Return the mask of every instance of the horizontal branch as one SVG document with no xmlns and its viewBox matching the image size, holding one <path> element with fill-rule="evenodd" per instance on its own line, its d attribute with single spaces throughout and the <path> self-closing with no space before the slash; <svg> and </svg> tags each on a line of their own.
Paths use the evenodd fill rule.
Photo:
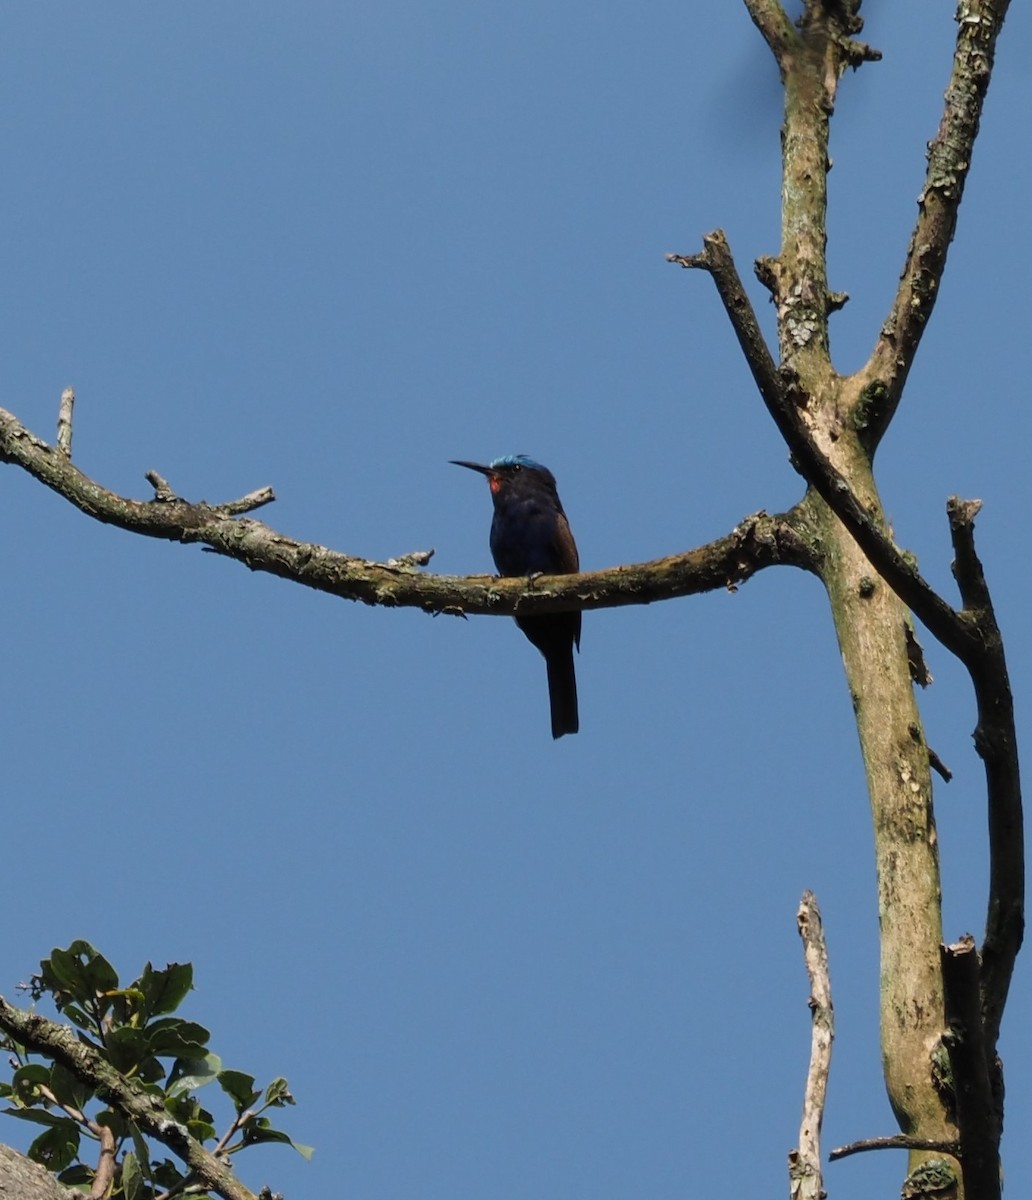
<svg viewBox="0 0 1032 1200">
<path fill-rule="evenodd" d="M 250 567 L 344 598 L 374 605 L 416 607 L 428 612 L 461 615 L 513 615 L 641 604 L 736 586 L 764 567 L 784 564 L 814 570 L 814 553 L 806 537 L 805 522 L 796 510 L 781 515 L 755 514 L 746 518 L 726 536 L 698 548 L 650 562 L 573 575 L 502 579 L 488 576 L 459 577 L 421 573 L 409 564 L 427 555 L 406 556 L 386 564 L 353 557 L 316 544 L 296 541 L 255 520 L 238 518 L 237 514 L 274 498 L 269 488 L 223 505 L 193 504 L 175 496 L 166 481 L 152 472 L 149 477 L 156 492 L 154 501 L 138 501 L 119 496 L 88 478 L 63 455 L 21 426 L 11 414 L 0 408 L 0 460 L 18 465 L 93 518 L 142 535 L 190 544 L 195 543 Z"/>
<path fill-rule="evenodd" d="M 960 1150 L 959 1144 L 954 1142 L 917 1138 L 906 1135 L 898 1134 L 859 1140 L 833 1149 L 829 1152 L 829 1160 L 834 1161 L 857 1153 L 885 1149 L 899 1149 L 948 1154 L 956 1158 Z"/>
<path fill-rule="evenodd" d="M 71 1027 L 50 1020 L 38 1014 L 23 1012 L 0 997 L 0 1028 L 20 1044 L 61 1064 L 96 1091 L 99 1096 L 136 1124 L 146 1133 L 173 1151 L 188 1167 L 199 1182 L 225 1200 L 256 1200 L 255 1194 L 241 1183 L 226 1164 L 190 1135 L 186 1127 L 174 1120 L 159 1097 L 148 1092 L 115 1069 L 98 1050 L 80 1041 Z"/>
</svg>

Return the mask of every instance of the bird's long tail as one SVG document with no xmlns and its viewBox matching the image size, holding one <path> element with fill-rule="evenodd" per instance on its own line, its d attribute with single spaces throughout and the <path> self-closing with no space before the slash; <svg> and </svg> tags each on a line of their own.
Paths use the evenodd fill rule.
<svg viewBox="0 0 1032 1200">
<path fill-rule="evenodd" d="M 577 690 L 572 640 L 565 645 L 552 649 L 546 656 L 548 683 L 550 702 L 552 735 L 555 740 L 566 734 L 578 733 L 579 726 Z"/>
</svg>

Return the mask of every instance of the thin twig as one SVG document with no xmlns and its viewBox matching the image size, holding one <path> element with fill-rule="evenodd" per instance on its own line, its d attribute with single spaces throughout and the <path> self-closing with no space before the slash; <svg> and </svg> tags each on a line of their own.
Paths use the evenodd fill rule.
<svg viewBox="0 0 1032 1200">
<path fill-rule="evenodd" d="M 929 764 L 934 771 L 947 783 L 951 782 L 953 777 L 953 773 L 946 765 L 932 747 L 927 747 Z"/>
<path fill-rule="evenodd" d="M 916 1138 L 900 1134 L 859 1140 L 833 1149 L 829 1153 L 829 1161 L 835 1161 L 856 1153 L 886 1149 L 901 1149 L 948 1154 L 957 1158 L 960 1150 L 959 1143 L 955 1142 Z"/>
<path fill-rule="evenodd" d="M 57 424 L 57 448 L 66 458 L 70 459 L 72 453 L 73 413 L 75 398 L 74 390 L 66 387 L 61 396 Z"/>
<path fill-rule="evenodd" d="M 40 1095 L 51 1105 L 62 1110 L 74 1121 L 90 1131 L 95 1136 L 99 1137 L 101 1127 L 85 1115 L 81 1110 L 70 1104 L 60 1101 L 50 1087 L 42 1084 L 36 1084 L 37 1089 Z"/>
<path fill-rule="evenodd" d="M 166 479 L 155 470 L 145 471 L 145 477 L 154 489 L 154 501 L 162 503 L 171 503 L 177 501 L 179 498 Z"/>
<path fill-rule="evenodd" d="M 810 983 L 809 1005 L 812 1015 L 811 1053 L 805 1090 L 798 1148 L 789 1153 L 790 1196 L 795 1200 L 821 1200 L 824 1194 L 821 1163 L 820 1136 L 826 1098 L 834 1030 L 834 1018 L 827 950 L 820 911 L 814 893 L 805 891 L 797 915 L 798 929 L 803 942 L 805 963 Z"/>
<path fill-rule="evenodd" d="M 253 511 L 276 500 L 275 493 L 271 487 L 266 486 L 251 492 L 236 500 L 223 503 L 212 507 L 219 513 L 226 516 L 234 516 Z"/>
<path fill-rule="evenodd" d="M 703 236 L 703 251 L 694 255 L 667 254 L 666 260 L 687 269 L 700 269 L 710 273 L 758 389 L 769 411 L 774 415 L 783 404 L 784 384 L 761 330 L 754 309 L 740 278 L 724 231 L 719 229 Z"/>
</svg>

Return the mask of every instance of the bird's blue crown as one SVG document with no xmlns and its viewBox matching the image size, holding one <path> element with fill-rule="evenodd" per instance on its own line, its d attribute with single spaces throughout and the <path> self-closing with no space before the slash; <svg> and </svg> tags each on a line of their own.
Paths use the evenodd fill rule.
<svg viewBox="0 0 1032 1200">
<path fill-rule="evenodd" d="M 489 464 L 491 469 L 510 467 L 524 467 L 532 469 L 544 469 L 542 464 L 523 454 L 507 455 L 496 459 Z"/>
</svg>

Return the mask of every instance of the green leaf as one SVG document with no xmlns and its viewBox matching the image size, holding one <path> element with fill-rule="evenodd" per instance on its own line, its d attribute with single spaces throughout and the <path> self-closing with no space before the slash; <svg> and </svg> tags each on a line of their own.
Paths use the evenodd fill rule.
<svg viewBox="0 0 1032 1200">
<path fill-rule="evenodd" d="M 45 990 L 55 991 L 73 991 L 80 977 L 78 951 L 82 948 L 88 947 L 89 952 L 94 948 L 83 942 L 74 942 L 67 950 L 58 948 L 53 949 L 49 958 L 41 960 L 39 978 Z"/>
<path fill-rule="evenodd" d="M 196 1023 L 173 1017 L 166 1017 L 155 1021 L 148 1025 L 145 1030 L 148 1048 L 151 1054 L 161 1057 L 200 1059 L 204 1057 L 210 1034 L 208 1030 Z"/>
<path fill-rule="evenodd" d="M 45 1063 L 35 1063 L 29 1062 L 17 1068 L 13 1077 L 13 1081 L 16 1087 L 23 1081 L 30 1081 L 36 1083 L 49 1083 L 50 1069 Z"/>
<path fill-rule="evenodd" d="M 144 997 L 145 1012 L 148 1018 L 159 1014 L 175 1012 L 193 985 L 193 964 L 168 964 L 164 970 L 154 970 L 149 961 L 134 986 L 140 989 Z"/>
<path fill-rule="evenodd" d="M 40 980 L 45 988 L 53 993 L 55 1001 L 60 1009 L 69 1001 L 85 1004 L 116 989 L 118 985 L 118 976 L 109 962 L 89 943 L 82 939 L 74 941 L 67 950 L 56 948 L 51 952 L 50 958 L 41 962 Z"/>
<path fill-rule="evenodd" d="M 148 1040 L 144 1031 L 129 1026 L 121 1025 L 110 1030 L 105 1041 L 105 1047 L 109 1061 L 115 1068 L 124 1074 L 133 1073 L 148 1052 Z"/>
<path fill-rule="evenodd" d="M 267 1118 L 261 1117 L 253 1117 L 245 1121 L 242 1130 L 244 1145 L 272 1142 L 288 1144 L 306 1159 L 311 1159 L 315 1148 L 294 1142 L 286 1133 L 273 1128 Z"/>
<path fill-rule="evenodd" d="M 136 1025 L 140 1024 L 139 1018 L 142 1014 L 145 1020 L 146 1015 L 143 1011 L 145 997 L 142 992 L 136 986 L 130 986 L 105 993 L 110 1003 L 113 1020 L 119 1024 L 129 1024 Z"/>
<path fill-rule="evenodd" d="M 145 1181 L 136 1157 L 132 1151 L 127 1151 L 122 1160 L 120 1181 L 125 1200 L 140 1200 L 144 1193 Z"/>
<path fill-rule="evenodd" d="M 202 1114 L 186 1122 L 187 1129 L 192 1137 L 203 1144 L 214 1137 L 216 1131 L 213 1121 L 208 1114 Z"/>
<path fill-rule="evenodd" d="M 220 1072 L 218 1076 L 218 1081 L 223 1090 L 232 1100 L 238 1114 L 250 1107 L 261 1095 L 260 1090 L 254 1088 L 255 1080 L 253 1076 L 237 1071 L 228 1069 Z"/>
<path fill-rule="evenodd" d="M 58 1124 L 47 1130 L 34 1140 L 29 1149 L 27 1156 L 56 1173 L 63 1170 L 75 1160 L 79 1147 L 79 1129 L 71 1119 L 66 1118 Z"/>
<path fill-rule="evenodd" d="M 221 1059 L 216 1054 L 209 1054 L 201 1058 L 181 1058 L 176 1061 L 170 1074 L 166 1092 L 169 1097 L 180 1097 L 208 1084 L 217 1079 L 222 1069 Z"/>
<path fill-rule="evenodd" d="M 267 1118 L 257 1117 L 245 1123 L 243 1130 L 243 1140 L 245 1145 L 274 1142 L 289 1144 L 291 1140 L 287 1134 L 272 1127 Z"/>
<path fill-rule="evenodd" d="M 25 1055 L 25 1048 L 7 1034 L 0 1032 L 0 1051 L 9 1052 L 17 1059 L 22 1059 Z"/>
<path fill-rule="evenodd" d="M 189 1125 L 190 1121 L 198 1121 L 203 1123 L 212 1121 L 212 1116 L 201 1105 L 195 1096 L 191 1095 L 168 1096 L 165 1106 L 168 1112 L 180 1123 Z"/>
<path fill-rule="evenodd" d="M 68 1117 L 39 1108 L 24 1108 L 7 1108 L 0 1110 L 5 1115 L 9 1115 L 28 1122 L 51 1127 L 70 1120 Z"/>
<path fill-rule="evenodd" d="M 127 1121 L 129 1132 L 134 1146 L 137 1163 L 145 1179 L 153 1182 L 153 1172 L 150 1160 L 148 1144 L 135 1122 Z"/>
<path fill-rule="evenodd" d="M 202 1107 L 194 1096 L 186 1094 L 167 1097 L 166 1108 L 176 1121 L 184 1125 L 193 1137 L 202 1142 L 209 1140 L 216 1134 L 212 1114 Z"/>
<path fill-rule="evenodd" d="M 185 1178 L 185 1174 L 173 1160 L 166 1158 L 153 1166 L 153 1180 L 156 1185 L 166 1190 L 174 1190 Z"/>
<path fill-rule="evenodd" d="M 137 1067 L 136 1077 L 141 1083 L 153 1085 L 163 1080 L 167 1072 L 167 1068 L 154 1056 L 146 1056 Z"/>
<path fill-rule="evenodd" d="M 121 1142 L 128 1134 L 128 1120 L 121 1112 L 113 1108 L 106 1108 L 97 1115 L 95 1119 L 98 1125 L 109 1127 L 117 1142 Z"/>
<path fill-rule="evenodd" d="M 61 1009 L 62 1015 L 79 1028 L 91 1032 L 96 1032 L 96 1022 L 76 1004 L 66 1003 Z"/>
<path fill-rule="evenodd" d="M 42 1063 L 28 1063 L 18 1068 L 12 1077 L 13 1093 L 20 1103 L 27 1105 L 45 1103 L 39 1093 L 39 1086 L 50 1084 L 50 1068 Z"/>
<path fill-rule="evenodd" d="M 59 1173 L 57 1177 L 59 1182 L 69 1187 L 85 1184 L 91 1184 L 94 1177 L 94 1169 L 80 1162 L 72 1165 Z"/>
<path fill-rule="evenodd" d="M 295 1105 L 296 1101 L 289 1090 L 286 1078 L 278 1077 L 269 1084 L 265 1093 L 265 1103 L 270 1106 L 281 1107 L 288 1105 Z"/>
<path fill-rule="evenodd" d="M 93 1090 L 63 1065 L 55 1062 L 50 1072 L 50 1087 L 58 1101 L 62 1104 L 71 1106 L 81 1110 L 93 1095 Z"/>
</svg>

